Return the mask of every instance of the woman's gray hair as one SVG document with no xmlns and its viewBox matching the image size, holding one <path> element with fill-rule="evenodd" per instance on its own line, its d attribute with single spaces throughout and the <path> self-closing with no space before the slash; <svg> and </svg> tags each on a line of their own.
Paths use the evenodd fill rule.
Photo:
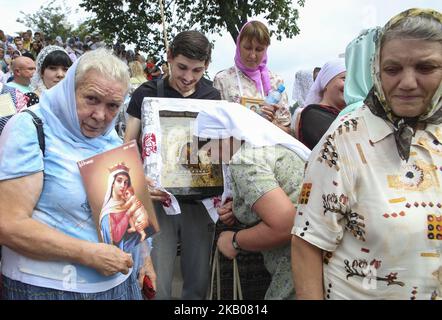
<svg viewBox="0 0 442 320">
<path fill-rule="evenodd" d="M 75 85 L 77 88 L 80 81 L 81 81 L 87 72 L 91 70 L 95 70 L 107 77 L 112 79 L 125 85 L 129 88 L 130 75 L 127 65 L 113 54 L 110 50 L 103 48 L 98 48 L 100 49 L 93 50 L 86 53 L 80 58 L 76 71 L 75 80 Z"/>
<path fill-rule="evenodd" d="M 418 16 L 411 16 L 404 19 L 398 23 L 398 24 L 387 30 L 385 32 L 382 39 L 382 44 L 388 41 L 395 39 L 412 39 L 442 42 L 442 24 L 436 19 L 430 16 L 426 15 L 420 15 Z"/>
</svg>

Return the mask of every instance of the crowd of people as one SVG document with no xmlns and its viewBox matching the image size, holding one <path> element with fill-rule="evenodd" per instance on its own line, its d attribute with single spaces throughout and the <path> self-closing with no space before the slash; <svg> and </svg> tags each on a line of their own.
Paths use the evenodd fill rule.
<svg viewBox="0 0 442 320">
<path fill-rule="evenodd" d="M 38 98 L 42 91 L 51 87 L 63 78 L 68 68 L 80 57 L 86 52 L 107 46 L 101 40 L 97 34 L 85 36 L 82 42 L 78 37 L 67 38 L 65 42 L 59 35 L 54 39 L 46 37 L 42 32 L 29 30 L 14 36 L 7 35 L 0 29 L 0 85 L 19 89 L 20 93 L 32 93 L 19 102 L 18 109 L 38 103 Z M 131 71 L 131 84 L 135 86 L 149 80 L 155 80 L 168 75 L 167 64 L 158 62 L 153 58 L 146 58 L 140 52 L 136 53 L 131 49 L 126 50 L 124 45 L 117 44 L 112 47 L 113 53 L 129 66 Z M 43 77 L 47 66 L 51 66 L 52 74 L 45 77 L 55 79 L 47 79 Z M 53 57 L 49 56 L 54 50 Z"/>
<path fill-rule="evenodd" d="M 293 94 L 298 108 L 291 115 L 288 96 L 284 91 L 278 104 L 264 103 L 266 96 L 283 84 L 282 78 L 268 69 L 267 51 L 271 41 L 268 27 L 260 21 L 250 19 L 239 32 L 233 66 L 216 74 L 213 82 L 204 77 L 211 61 L 212 46 L 205 35 L 198 31 L 183 31 L 175 36 L 167 53 L 167 62 L 163 66 L 118 44 L 108 49 L 95 35 L 81 41 L 75 38 L 44 42 L 43 34 L 29 31 L 13 38 L 0 31 L 0 87 L 2 96 L 11 98 L 16 114 L 0 117 L 0 192 L 1 298 L 9 299 L 143 299 L 141 289 L 145 275 L 152 279 L 157 299 L 171 299 L 175 260 L 179 249 L 183 285 L 181 298 L 201 300 L 208 298 L 214 245 L 223 254 L 228 268 L 231 259 L 237 259 L 245 298 L 280 299 L 442 299 L 442 206 L 440 202 L 442 153 L 442 13 L 429 9 L 409 9 L 391 18 L 386 25 L 362 31 L 346 46 L 344 58 L 331 58 L 321 68 L 296 72 Z M 223 164 L 224 190 L 216 206 L 219 220 L 213 219 L 204 201 L 168 192 L 146 175 L 161 231 L 149 239 L 137 234 L 152 249 L 145 255 L 143 246 L 100 243 L 76 162 L 133 140 L 138 141 L 141 154 L 149 147 L 143 138 L 144 100 L 149 97 L 215 100 L 216 107 L 200 110 L 194 122 L 194 136 L 218 147 Z M 123 196 L 113 189 L 116 183 L 130 185 L 129 174 L 122 169 L 109 177 L 105 208 L 119 204 Z M 121 240 L 133 225 L 126 219 L 116 236 Z M 259 113 L 246 108 L 244 101 L 260 102 Z M 99 222 L 106 228 L 109 219 L 104 208 Z M 66 283 L 66 270 L 75 269 L 75 276 Z M 259 282 L 249 281 L 248 277 L 258 277 Z"/>
</svg>

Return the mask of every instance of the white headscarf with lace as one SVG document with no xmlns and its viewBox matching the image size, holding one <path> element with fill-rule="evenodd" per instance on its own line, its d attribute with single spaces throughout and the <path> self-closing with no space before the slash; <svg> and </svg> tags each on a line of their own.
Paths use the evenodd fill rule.
<svg viewBox="0 0 442 320">
<path fill-rule="evenodd" d="M 51 45 L 43 48 L 38 55 L 36 61 L 36 70 L 34 73 L 33 77 L 31 79 L 31 87 L 32 91 L 37 91 L 41 94 L 43 92 L 48 89 L 45 85 L 43 81 L 41 73 L 43 64 L 47 56 L 51 53 L 56 51 L 60 51 L 65 52 L 67 56 L 68 54 L 65 49 L 61 47 L 53 45 Z"/>
<path fill-rule="evenodd" d="M 293 88 L 292 99 L 297 102 L 300 107 L 303 107 L 305 104 L 305 100 L 310 89 L 313 84 L 313 70 L 298 70 L 295 75 L 295 79 Z"/>
</svg>

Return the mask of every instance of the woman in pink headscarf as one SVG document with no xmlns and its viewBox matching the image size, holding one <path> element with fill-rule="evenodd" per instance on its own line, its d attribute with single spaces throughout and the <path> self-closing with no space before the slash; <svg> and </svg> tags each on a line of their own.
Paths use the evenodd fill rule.
<svg viewBox="0 0 442 320">
<path fill-rule="evenodd" d="M 279 84 L 283 84 L 282 78 L 272 73 L 267 67 L 267 49 L 270 44 L 270 34 L 266 25 L 258 21 L 248 21 L 242 28 L 237 38 L 236 45 L 235 64 L 230 68 L 220 72 L 215 76 L 214 85 L 220 92 L 223 100 L 244 104 L 245 99 L 264 99 L 268 94 L 270 90 L 278 88 Z M 260 107 L 260 113 L 266 118 L 285 131 L 289 133 L 290 120 L 290 114 L 288 111 L 288 98 L 284 91 L 279 105 L 267 106 Z"/>
</svg>

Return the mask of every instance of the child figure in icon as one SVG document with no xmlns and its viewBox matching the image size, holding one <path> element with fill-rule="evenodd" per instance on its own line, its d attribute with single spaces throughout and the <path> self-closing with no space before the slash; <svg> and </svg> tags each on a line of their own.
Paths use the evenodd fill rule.
<svg viewBox="0 0 442 320">
<path fill-rule="evenodd" d="M 129 217 L 129 223 L 130 227 L 127 231 L 130 233 L 137 232 L 139 233 L 141 237 L 140 241 L 144 241 L 147 235 L 144 229 L 148 227 L 149 225 L 148 217 L 147 213 L 145 209 L 140 201 L 134 198 L 135 192 L 132 186 L 131 186 L 126 189 L 125 196 L 126 203 L 125 208 L 129 207 L 126 213 Z"/>
</svg>

